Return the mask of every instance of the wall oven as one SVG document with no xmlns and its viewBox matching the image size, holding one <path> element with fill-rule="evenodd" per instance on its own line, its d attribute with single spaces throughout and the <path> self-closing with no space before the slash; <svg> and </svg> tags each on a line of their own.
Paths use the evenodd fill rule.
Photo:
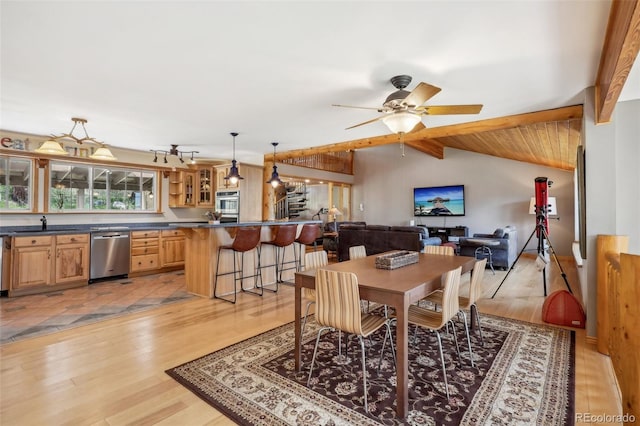
<svg viewBox="0 0 640 426">
<path fill-rule="evenodd" d="M 235 223 L 239 222 L 239 210 L 240 198 L 239 191 L 217 191 L 215 199 L 216 205 L 216 210 L 222 214 L 220 221 L 223 223 Z"/>
</svg>

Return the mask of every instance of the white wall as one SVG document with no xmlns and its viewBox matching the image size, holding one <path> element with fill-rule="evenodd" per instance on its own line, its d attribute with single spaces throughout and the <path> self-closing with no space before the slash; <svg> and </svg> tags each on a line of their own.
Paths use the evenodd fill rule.
<svg viewBox="0 0 640 426">
<path fill-rule="evenodd" d="M 355 155 L 355 178 L 352 195 L 352 206 L 358 206 L 363 203 L 365 211 L 353 208 L 352 220 L 363 220 L 370 224 L 407 225 L 413 218 L 413 187 L 465 184 L 466 215 L 462 217 L 415 218 L 417 223 L 432 226 L 452 226 L 463 225 L 469 227 L 469 234 L 493 232 L 495 228 L 507 225 L 516 225 L 518 232 L 518 250 L 520 250 L 535 228 L 535 216 L 528 213 L 530 199 L 535 193 L 535 177 L 545 177 L 554 182 L 548 194 L 557 198 L 560 221 L 550 221 L 550 239 L 558 256 L 571 256 L 571 245 L 574 239 L 574 194 L 573 173 L 556 169 L 459 150 L 446 148 L 444 160 L 439 160 L 405 146 L 405 157 L 401 156 L 399 145 L 388 145 L 359 151 Z M 527 248 L 535 249 L 537 241 L 534 235 Z"/>
<path fill-rule="evenodd" d="M 629 253 L 640 254 L 640 175 L 639 167 L 640 159 L 640 100 L 617 103 L 611 122 L 607 124 L 595 125 L 594 89 L 590 88 L 585 91 L 584 126 L 583 137 L 585 149 L 587 258 L 584 263 L 580 276 L 587 313 L 587 336 L 596 336 L 597 314 L 597 299 L 596 240 L 598 234 L 629 235 Z"/>
</svg>

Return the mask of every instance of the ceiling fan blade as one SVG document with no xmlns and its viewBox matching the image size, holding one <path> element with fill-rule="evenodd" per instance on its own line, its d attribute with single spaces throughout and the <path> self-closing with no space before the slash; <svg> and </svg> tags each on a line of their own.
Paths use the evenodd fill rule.
<svg viewBox="0 0 640 426">
<path fill-rule="evenodd" d="M 354 106 L 337 104 L 333 104 L 330 106 L 349 108 L 360 109 L 375 110 L 381 112 L 382 109 L 378 107 L 368 107 Z"/>
<path fill-rule="evenodd" d="M 435 86 L 422 82 L 417 85 L 413 90 L 402 102 L 402 104 L 408 106 L 417 106 L 421 105 L 441 91 L 441 89 Z"/>
<path fill-rule="evenodd" d="M 416 108 L 416 112 L 426 115 L 443 115 L 466 114 L 478 114 L 481 110 L 483 106 L 482 104 L 471 104 L 469 105 L 451 105 L 429 106 L 421 106 Z"/>
<path fill-rule="evenodd" d="M 346 129 L 346 130 L 350 129 L 364 125 L 380 120 L 384 117 L 384 115 L 370 120 L 354 125 L 347 128 Z"/>
<path fill-rule="evenodd" d="M 411 133 L 419 131 L 424 129 L 427 127 L 421 122 L 420 122 L 416 124 L 414 128 L 410 131 L 407 133 Z"/>
</svg>

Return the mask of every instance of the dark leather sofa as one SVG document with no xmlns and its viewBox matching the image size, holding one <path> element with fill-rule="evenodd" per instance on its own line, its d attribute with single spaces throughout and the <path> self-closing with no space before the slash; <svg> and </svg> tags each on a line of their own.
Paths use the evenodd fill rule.
<svg viewBox="0 0 640 426">
<path fill-rule="evenodd" d="M 371 255 L 393 250 L 400 250 L 422 251 L 425 245 L 441 245 L 441 240 L 437 237 L 429 237 L 427 228 L 419 226 L 397 226 L 375 225 L 367 225 L 363 223 L 354 223 L 348 224 L 346 223 L 339 226 L 338 232 L 337 255 L 339 261 L 344 261 L 349 259 L 349 247 L 361 245 L 365 246 L 367 255 Z"/>
</svg>

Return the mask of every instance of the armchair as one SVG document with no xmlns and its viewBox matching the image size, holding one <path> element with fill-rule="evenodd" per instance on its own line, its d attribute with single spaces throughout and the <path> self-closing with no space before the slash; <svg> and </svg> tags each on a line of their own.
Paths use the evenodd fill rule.
<svg viewBox="0 0 640 426">
<path fill-rule="evenodd" d="M 517 255 L 517 235 L 516 228 L 512 226 L 506 226 L 502 228 L 498 228 L 491 234 L 477 233 L 470 237 L 461 237 L 459 241 L 460 249 L 460 256 L 466 256 L 475 257 L 476 249 L 483 246 L 489 246 L 492 253 L 493 267 L 500 268 L 505 270 L 509 269 L 516 259 Z M 491 240 L 491 244 L 484 244 L 483 240 Z M 498 244 L 494 244 L 497 240 Z"/>
</svg>

